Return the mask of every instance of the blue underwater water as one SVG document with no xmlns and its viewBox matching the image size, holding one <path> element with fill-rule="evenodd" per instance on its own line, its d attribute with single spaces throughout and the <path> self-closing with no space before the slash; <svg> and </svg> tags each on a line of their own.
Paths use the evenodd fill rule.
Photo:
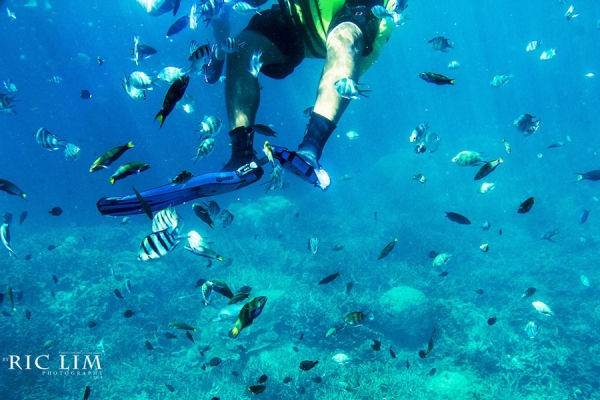
<svg viewBox="0 0 600 400">
<path fill-rule="evenodd" d="M 11 243 L 18 260 L 0 246 L 0 287 L 13 292 L 15 312 L 5 294 L 0 317 L 0 395 L 2 399 L 80 399 L 89 385 L 89 399 L 241 399 L 598 399 L 600 303 L 598 266 L 600 182 L 577 181 L 577 174 L 599 169 L 598 145 L 599 76 L 585 76 L 600 72 L 600 8 L 595 1 L 534 0 L 523 2 L 409 0 L 406 23 L 395 30 L 376 63 L 360 79 L 370 97 L 353 100 L 325 148 L 321 162 L 331 177 L 332 185 L 325 193 L 288 174 L 283 188 L 268 192 L 269 165 L 261 182 L 213 199 L 236 216 L 226 229 L 217 217 L 214 230 L 195 216 L 190 203 L 177 207 L 186 231 L 196 230 L 227 262 L 211 261 L 184 251 L 185 241 L 158 261 L 137 261 L 141 240 L 152 231 L 146 215 L 133 216 L 129 222 L 99 215 L 95 202 L 102 196 L 118 196 L 162 185 L 184 169 L 198 175 L 219 170 L 230 155 L 223 83 L 207 84 L 201 76 L 192 76 L 187 92 L 196 100 L 194 114 L 175 109 L 160 130 L 154 119 L 169 85 L 160 81 L 143 102 L 128 97 L 119 79 L 137 70 L 153 75 L 166 66 L 187 67 L 189 41 L 213 41 L 212 31 L 203 24 L 165 39 L 169 26 L 188 11 L 193 2 L 183 0 L 178 15 L 149 16 L 135 0 L 46 1 L 4 0 L 0 12 L 0 82 L 8 79 L 16 85 L 14 104 L 15 115 L 0 111 L 0 178 L 13 182 L 27 194 L 27 201 L 0 191 L 0 214 L 12 212 Z M 314 103 L 323 60 L 306 59 L 287 80 L 272 80 L 260 74 L 261 103 L 256 122 L 272 125 L 279 135 L 269 142 L 295 149 L 308 122 L 302 111 Z M 197 280 L 223 280 L 235 291 L 245 285 L 268 300 L 261 315 L 234 340 L 228 337 L 238 314 L 217 322 L 227 299 L 215 293 L 206 307 Z M 207 159 L 191 162 L 199 144 L 197 128 L 204 115 L 213 115 L 225 121 L 214 151 Z M 502 157 L 504 162 L 484 180 L 472 180 L 479 167 L 459 167 L 450 160 L 463 150 L 478 151 L 488 161 Z M 79 160 L 67 161 L 62 152 L 42 149 L 32 135 L 41 127 L 81 148 Z M 437 151 L 417 154 L 409 138 L 414 128 L 425 121 L 441 140 Z M 136 145 L 106 171 L 89 173 L 90 165 L 105 151 L 130 141 Z M 108 178 L 120 164 L 138 160 L 152 165 L 149 170 L 111 185 Z M 134 33 L 159 52 L 137 65 L 129 59 Z M 518 131 L 512 122 L 526 112 L 541 120 L 539 129 L 529 137 Z M 457 80 L 455 85 L 436 86 L 417 77 L 420 72 L 436 72 Z M 232 35 L 242 30 L 253 13 L 232 13 Z M 446 52 L 434 51 L 428 40 L 445 35 L 454 45 Z M 183 332 L 168 325 L 176 320 L 195 327 L 194 344 Z M 471 226 L 452 223 L 444 212 L 457 212 L 472 220 Z M 445 266 L 432 266 L 431 252 L 453 254 Z M 369 316 L 357 327 L 343 321 L 351 311 Z M 247 389 L 266 373 L 265 391 L 256 395 Z M 490 81 L 499 74 L 514 75 L 506 85 L 492 88 Z M 530 339 L 524 329 L 529 320 L 539 324 L 539 335 Z M 517 213 L 520 204 L 531 196 L 536 200 L 529 213 Z M 555 315 L 539 314 L 531 302 L 544 302 Z M 381 249 L 397 238 L 393 251 L 378 261 Z M 308 372 L 298 367 L 305 359 L 320 362 Z M 434 348 L 422 359 L 418 350 L 426 350 L 435 328 Z M 477 193 L 483 181 L 496 184 L 488 194 Z M 316 254 L 307 249 L 308 238 L 319 238 Z M 555 58 L 541 61 L 542 51 L 556 48 Z M 322 286 L 317 282 L 338 271 L 341 276 Z M 572 4 L 579 16 L 568 20 L 564 14 Z M 528 42 L 542 41 L 536 51 L 525 51 Z M 65 211 L 58 217 L 47 212 L 57 205 Z M 580 223 L 582 209 L 590 210 L 588 221 Z M 533 296 L 521 298 L 528 287 L 537 288 Z M 255 148 L 260 152 L 264 138 L 256 135 Z M 80 99 L 82 89 L 90 90 L 92 99 Z M 427 177 L 423 185 L 412 177 L 418 173 Z M 452 60 L 461 63 L 457 70 L 446 67 Z M 381 341 L 381 351 L 373 349 L 373 339 Z M 21 225 L 18 216 L 25 210 L 29 214 Z M 479 228 L 485 220 L 491 224 L 489 231 Z M 512 144 L 508 154 L 502 139 Z M 539 239 L 550 231 L 552 240 Z"/>
</svg>

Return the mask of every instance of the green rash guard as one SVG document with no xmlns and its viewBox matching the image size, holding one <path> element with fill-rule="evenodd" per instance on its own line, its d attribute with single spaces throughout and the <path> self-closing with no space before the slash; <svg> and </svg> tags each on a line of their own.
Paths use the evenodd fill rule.
<svg viewBox="0 0 600 400">
<path fill-rule="evenodd" d="M 346 0 L 279 0 L 281 8 L 303 32 L 303 39 L 305 50 L 305 56 L 312 58 L 325 58 L 326 54 L 326 41 L 329 28 L 331 22 L 336 13 L 344 6 Z M 367 56 L 362 57 L 360 65 L 360 73 L 361 75 L 375 62 L 381 51 L 382 46 L 388 41 L 395 26 L 393 22 L 385 18 L 380 20 L 378 30 L 372 46 L 372 52 Z M 393 11 L 396 6 L 396 0 L 383 0 L 383 5 L 388 11 Z"/>
</svg>

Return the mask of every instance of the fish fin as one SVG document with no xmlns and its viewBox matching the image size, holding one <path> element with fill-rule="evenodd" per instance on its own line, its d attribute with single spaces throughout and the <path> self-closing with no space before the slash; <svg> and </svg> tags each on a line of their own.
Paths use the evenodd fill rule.
<svg viewBox="0 0 600 400">
<path fill-rule="evenodd" d="M 158 119 L 160 123 L 159 129 L 161 129 L 165 119 L 162 108 L 157 114 L 154 119 L 155 122 Z"/>
<path fill-rule="evenodd" d="M 113 184 L 114 186 L 115 179 L 112 177 L 110 177 L 109 180 L 112 186 Z"/>
<path fill-rule="evenodd" d="M 576 182 L 578 182 L 582 180 L 583 180 L 583 174 L 579 173 L 576 173 L 577 177 Z"/>
<path fill-rule="evenodd" d="M 455 83 L 455 79 L 451 79 L 449 82 L 449 84 L 454 85 Z"/>
</svg>

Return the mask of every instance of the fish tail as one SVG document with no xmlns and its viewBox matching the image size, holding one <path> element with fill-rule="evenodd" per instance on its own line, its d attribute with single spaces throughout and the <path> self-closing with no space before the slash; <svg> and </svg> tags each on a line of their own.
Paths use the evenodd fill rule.
<svg viewBox="0 0 600 400">
<path fill-rule="evenodd" d="M 455 79 L 451 79 L 449 82 L 449 84 L 454 85 L 455 83 Z"/>
<path fill-rule="evenodd" d="M 578 182 L 582 180 L 583 180 L 583 174 L 581 173 L 576 173 L 577 177 L 576 182 Z"/>
<path fill-rule="evenodd" d="M 164 123 L 165 118 L 162 108 L 156 115 L 154 120 L 156 121 L 158 119 L 160 123 L 159 129 L 162 128 L 163 123 Z"/>
<path fill-rule="evenodd" d="M 110 177 L 109 180 L 112 186 L 113 184 L 114 186 L 115 178 L 111 177 Z"/>
<path fill-rule="evenodd" d="M 126 146 L 129 150 L 129 148 L 133 148 L 134 146 L 131 140 L 130 142 L 128 142 Z"/>
</svg>

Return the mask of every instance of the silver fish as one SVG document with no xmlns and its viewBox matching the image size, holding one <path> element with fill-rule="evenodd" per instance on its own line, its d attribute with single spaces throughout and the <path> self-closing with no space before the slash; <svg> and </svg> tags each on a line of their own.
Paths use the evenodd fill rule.
<svg viewBox="0 0 600 400">
<path fill-rule="evenodd" d="M 64 155 L 66 160 L 71 162 L 75 161 L 79 158 L 81 154 L 80 153 L 81 149 L 77 146 L 71 143 L 67 143 L 67 144 L 64 150 Z"/>
<path fill-rule="evenodd" d="M 220 49 L 227 53 L 233 53 L 238 52 L 245 47 L 246 42 L 244 41 L 239 41 L 234 38 L 230 37 L 227 37 L 222 41 L 220 45 Z"/>
<path fill-rule="evenodd" d="M 532 303 L 532 304 L 537 311 L 543 315 L 548 316 L 553 316 L 554 314 L 550 308 L 544 303 L 539 301 L 537 301 Z"/>
<path fill-rule="evenodd" d="M 209 281 L 205 281 L 202 285 L 201 289 L 203 298 L 202 303 L 207 306 L 210 305 L 210 301 L 213 289 L 213 282 Z"/>
<path fill-rule="evenodd" d="M 255 50 L 251 58 L 250 63 L 250 67 L 248 71 L 256 78 L 258 78 L 258 74 L 259 74 L 263 64 L 260 60 L 260 59 L 262 55 L 262 49 L 257 49 L 259 50 Z"/>
<path fill-rule="evenodd" d="M 371 91 L 367 89 L 360 89 L 358 85 L 361 85 L 350 78 L 341 78 L 333 84 L 336 90 L 341 97 L 348 99 L 353 99 L 355 100 L 360 98 L 359 95 L 366 97 L 368 97 L 365 93 Z"/>
<path fill-rule="evenodd" d="M 514 76 L 514 75 L 504 73 L 506 74 L 495 75 L 490 84 L 493 87 L 500 87 L 506 85 Z"/>
<path fill-rule="evenodd" d="M 214 149 L 216 141 L 214 138 L 207 138 L 203 139 L 198 148 L 196 154 L 192 159 L 194 163 L 198 160 L 200 159 L 200 160 L 205 158 L 211 154 Z"/>
<path fill-rule="evenodd" d="M 534 339 L 539 333 L 539 326 L 536 321 L 529 321 L 525 327 L 524 329 L 530 339 Z"/>
<path fill-rule="evenodd" d="M 308 241 L 308 248 L 310 252 L 314 255 L 318 250 L 319 241 L 318 238 L 313 236 L 314 237 L 310 237 Z"/>
<path fill-rule="evenodd" d="M 51 151 L 61 149 L 65 149 L 67 144 L 68 143 L 64 140 L 57 139 L 56 136 L 41 126 L 33 135 L 37 143 L 44 149 Z"/>
<path fill-rule="evenodd" d="M 590 283 L 588 278 L 584 275 L 580 275 L 580 280 L 582 284 L 586 287 L 590 287 Z"/>
<path fill-rule="evenodd" d="M 9 254 L 16 258 L 18 258 L 14 251 L 12 250 L 11 245 L 11 240 L 9 226 L 7 223 L 3 223 L 0 227 L 0 235 L 2 242 L 7 250 L 9 251 Z"/>
</svg>

